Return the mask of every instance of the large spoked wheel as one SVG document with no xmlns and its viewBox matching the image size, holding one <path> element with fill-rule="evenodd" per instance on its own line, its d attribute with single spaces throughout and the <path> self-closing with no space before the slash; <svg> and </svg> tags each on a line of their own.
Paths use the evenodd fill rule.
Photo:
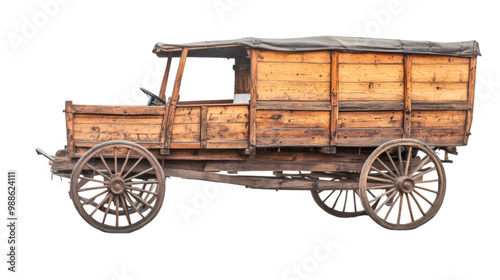
<svg viewBox="0 0 500 280">
<path fill-rule="evenodd" d="M 109 141 L 95 146 L 83 155 L 74 167 L 70 182 L 70 191 L 73 202 L 78 212 L 87 223 L 104 232 L 121 233 L 127 233 L 139 229 L 150 222 L 159 212 L 164 198 L 165 176 L 162 168 L 156 159 L 149 151 L 137 144 L 127 141 Z"/>
<path fill-rule="evenodd" d="M 410 139 L 398 139 L 386 143 L 375 149 L 364 164 L 360 177 L 360 196 L 365 210 L 370 217 L 380 225 L 386 228 L 396 230 L 407 230 L 416 228 L 427 222 L 436 215 L 444 199 L 446 183 L 444 168 L 436 153 L 425 144 L 419 141 Z"/>
</svg>

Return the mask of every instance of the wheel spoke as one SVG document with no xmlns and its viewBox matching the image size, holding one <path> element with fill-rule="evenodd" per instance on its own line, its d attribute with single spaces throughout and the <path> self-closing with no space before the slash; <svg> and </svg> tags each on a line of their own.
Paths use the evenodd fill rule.
<svg viewBox="0 0 500 280">
<path fill-rule="evenodd" d="M 388 151 L 387 149 L 385 152 L 390 161 L 394 168 L 397 174 L 398 175 L 394 177 L 399 177 L 400 175 L 399 171 L 394 162 L 389 152 Z"/>
<path fill-rule="evenodd" d="M 99 156 L 105 167 L 111 176 L 112 173 L 102 154 L 102 153 L 99 152 Z"/>
<path fill-rule="evenodd" d="M 398 192 L 397 191 L 398 195 L 391 206 L 386 214 L 386 216 L 384 218 L 385 222 L 386 221 L 394 206 L 395 205 L 396 205 L 401 196 L 402 195 Z"/>
<path fill-rule="evenodd" d="M 107 216 L 110 209 L 111 204 L 113 197 L 113 196 L 112 194 L 109 198 L 107 205 L 108 203 L 108 205 L 104 214 L 104 215 L 103 219 L 102 224 L 104 224 Z"/>
<path fill-rule="evenodd" d="M 408 177 L 412 177 L 413 174 L 418 171 L 425 165 L 430 161 L 430 158 L 427 154 L 425 158 L 424 156 L 424 158 L 416 168 L 408 174 Z"/>
<path fill-rule="evenodd" d="M 434 167 L 429 169 L 428 169 L 422 172 L 412 176 L 412 177 L 410 178 L 415 179 L 424 175 L 428 173 L 436 170 L 436 167 Z"/>
<path fill-rule="evenodd" d="M 421 181 L 417 181 L 415 182 L 420 184 L 423 183 L 429 183 L 438 182 L 439 180 L 440 179 L 436 179 L 434 180 Z"/>
<path fill-rule="evenodd" d="M 400 174 L 404 173 L 403 172 L 403 162 L 401 152 L 402 154 L 401 147 L 402 146 L 398 146 L 398 154 L 399 164 Z"/>
<path fill-rule="evenodd" d="M 419 186 L 415 186 L 415 188 L 422 189 L 423 190 L 437 194 L 438 194 L 438 192 L 430 189 L 421 187 Z"/>
<path fill-rule="evenodd" d="M 394 183 L 394 181 L 389 180 L 382 178 L 375 177 L 371 176 L 367 176 L 367 179 L 370 180 L 382 182 L 387 183 Z"/>
<path fill-rule="evenodd" d="M 366 188 L 369 189 L 387 189 L 391 187 L 394 187 L 394 184 L 389 184 L 391 185 L 379 185 L 368 187 Z"/>
<path fill-rule="evenodd" d="M 412 151 L 412 147 L 410 145 L 408 152 L 406 164 L 405 172 L 404 173 L 406 177 L 408 174 L 410 163 Z"/>
<path fill-rule="evenodd" d="M 82 192 L 87 191 L 99 189 L 107 188 L 107 186 L 101 186 L 97 187 L 93 187 L 89 188 L 79 189 L 78 192 Z"/>
<path fill-rule="evenodd" d="M 125 180 L 125 181 L 129 181 L 133 179 L 134 178 L 138 177 L 144 174 L 153 170 L 155 169 L 152 167 L 139 173 L 133 176 L 126 179 Z M 125 176 L 124 178 L 126 178 Z"/>
<path fill-rule="evenodd" d="M 395 191 L 397 189 L 394 187 L 392 188 L 378 196 L 368 202 L 371 203 L 377 200 L 385 195 L 387 195 Z"/>
<path fill-rule="evenodd" d="M 366 191 L 373 197 L 375 197 L 375 195 L 369 190 Z"/>
<path fill-rule="evenodd" d="M 128 208 L 124 198 L 123 199 L 123 195 L 120 195 L 120 197 L 121 203 L 123 208 L 129 225 L 131 225 L 131 221 L 128 211 L 127 207 Z"/>
<path fill-rule="evenodd" d="M 354 212 L 357 212 L 356 199 L 357 194 L 354 190 L 353 192 L 353 196 L 354 208 Z"/>
<path fill-rule="evenodd" d="M 141 156 L 138 160 L 128 171 L 124 176 L 121 177 L 126 178 L 129 173 L 141 162 L 144 157 L 145 156 Z"/>
<path fill-rule="evenodd" d="M 129 194 L 133 196 L 139 201 L 143 203 L 143 204 L 147 206 L 151 209 L 153 209 L 153 208 L 150 204 L 145 201 L 139 196 L 132 192 L 126 192 Z"/>
<path fill-rule="evenodd" d="M 345 212 L 346 207 L 348 199 L 348 195 L 349 191 L 346 190 L 345 198 L 344 203 L 343 212 Z"/>
<path fill-rule="evenodd" d="M 404 198 L 402 194 L 401 197 L 401 198 L 399 202 L 399 208 L 397 222 L 398 226 L 400 223 L 400 221 L 402 209 L 403 200 Z"/>
<path fill-rule="evenodd" d="M 432 206 L 433 206 L 433 203 L 432 203 L 426 198 L 417 191 L 414 189 L 413 192 L 414 192 L 418 195 L 428 203 Z"/>
<path fill-rule="evenodd" d="M 108 197 L 112 195 L 111 193 L 107 193 L 109 194 L 96 206 L 94 210 L 90 215 L 92 217 L 99 208 L 101 208 L 101 207 L 105 202 L 108 198 Z"/>
<path fill-rule="evenodd" d="M 410 216 L 413 223 L 415 221 L 414 218 L 410 202 L 408 195 L 408 193 L 405 193 L 406 198 L 408 206 L 409 212 L 410 212 Z"/>
<path fill-rule="evenodd" d="M 385 177 L 393 181 L 395 181 L 396 178 L 394 177 L 392 177 L 388 175 L 387 174 L 382 172 L 382 171 L 378 169 L 373 166 L 370 167 L 380 174 Z"/>
<path fill-rule="evenodd" d="M 117 165 L 118 167 L 117 160 L 117 154 L 116 147 L 114 147 L 114 160 L 115 174 L 118 174 L 118 169 Z"/>
<path fill-rule="evenodd" d="M 377 160 L 388 172 L 392 175 L 392 177 L 382 172 L 376 168 L 372 165 L 371 168 L 375 169 L 377 172 L 383 175 L 392 180 L 394 180 L 398 177 L 390 170 L 390 168 L 386 165 L 377 157 L 376 161 Z"/>
<path fill-rule="evenodd" d="M 99 193 L 88 199 L 84 202 L 83 201 L 82 206 L 92 201 L 96 198 L 102 195 L 107 192 L 109 191 L 107 190 L 102 191 L 101 193 Z"/>
<path fill-rule="evenodd" d="M 91 181 L 99 183 L 106 184 L 109 182 L 95 179 L 82 176 L 79 176 L 81 177 L 77 177 L 82 180 Z"/>
<path fill-rule="evenodd" d="M 394 192 L 389 196 L 388 196 L 386 200 L 375 210 L 375 213 L 378 213 L 385 204 L 397 194 L 400 192 Z"/>
<path fill-rule="evenodd" d="M 322 201 L 324 204 L 325 202 L 335 191 L 336 190 L 332 190 L 332 192 L 323 200 Z"/>
<path fill-rule="evenodd" d="M 410 193 L 411 198 L 412 197 L 420 211 L 423 217 L 425 214 L 423 210 L 417 200 L 413 194 L 414 193 Z"/>
<path fill-rule="evenodd" d="M 341 190 L 334 203 L 332 207 L 332 209 L 334 209 L 343 191 L 344 190 Z"/>
<path fill-rule="evenodd" d="M 127 192 L 124 193 L 125 197 L 125 198 L 138 214 L 143 218 L 145 218 L 142 213 L 138 209 L 132 201 L 127 193 Z"/>
<path fill-rule="evenodd" d="M 116 222 L 116 227 L 119 227 L 119 209 L 120 207 L 118 195 L 116 196 L 115 197 L 115 203 L 114 201 L 115 205 L 116 209 L 115 208 Z"/>
<path fill-rule="evenodd" d="M 118 172 L 118 176 L 122 176 L 120 175 L 122 174 L 124 170 L 126 165 L 127 165 L 129 158 L 130 154 L 133 149 L 129 149 L 126 156 L 125 160 L 119 173 Z"/>
<path fill-rule="evenodd" d="M 127 186 L 141 184 L 146 184 L 144 183 L 152 184 L 156 184 L 160 182 L 155 180 L 154 181 L 152 180 L 150 181 L 138 181 L 128 182 L 124 184 Z"/>
<path fill-rule="evenodd" d="M 126 189 L 130 190 L 134 190 L 147 193 L 150 194 L 156 195 L 157 197 L 158 193 L 152 191 L 139 188 L 132 187 L 126 186 Z"/>
<path fill-rule="evenodd" d="M 88 163 L 86 163 L 86 167 L 87 166 L 97 173 L 99 174 L 108 180 L 111 180 L 111 178 L 107 175 L 104 174 L 97 169 L 93 166 Z"/>
</svg>

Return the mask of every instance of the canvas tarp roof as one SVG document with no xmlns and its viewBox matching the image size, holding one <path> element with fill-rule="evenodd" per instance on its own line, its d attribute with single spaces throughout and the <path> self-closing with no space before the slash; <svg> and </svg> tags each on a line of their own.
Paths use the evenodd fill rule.
<svg viewBox="0 0 500 280">
<path fill-rule="evenodd" d="M 319 36 L 317 37 L 294 38 L 284 39 L 266 39 L 250 37 L 232 40 L 211 41 L 207 41 L 183 44 L 171 44 L 157 43 L 152 51 L 160 57 L 168 56 L 170 52 L 174 56 L 179 56 L 181 48 L 191 48 L 187 56 L 210 57 L 223 57 L 232 58 L 244 56 L 245 54 L 244 47 L 262 50 L 289 52 L 315 51 L 328 50 L 347 52 L 374 52 L 389 53 L 412 54 L 457 56 L 462 57 L 475 57 L 481 55 L 477 41 L 470 41 L 446 43 L 438 42 L 389 39 L 362 38 L 330 36 Z"/>
</svg>

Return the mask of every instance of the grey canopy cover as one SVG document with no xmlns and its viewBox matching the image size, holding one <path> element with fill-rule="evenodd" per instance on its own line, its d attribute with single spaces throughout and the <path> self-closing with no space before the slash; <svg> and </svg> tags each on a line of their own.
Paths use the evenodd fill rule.
<svg viewBox="0 0 500 280">
<path fill-rule="evenodd" d="M 219 57 L 235 57 L 238 53 L 228 50 L 224 53 L 213 48 L 233 48 L 236 46 L 240 46 L 263 50 L 290 52 L 313 51 L 330 50 L 350 52 L 371 52 L 432 55 L 443 55 L 463 57 L 475 57 L 481 55 L 477 41 L 470 41 L 447 43 L 424 41 L 417 41 L 390 39 L 360 38 L 350 37 L 327 36 L 320 36 L 316 37 L 295 38 L 283 39 L 266 39 L 250 37 L 232 40 L 210 41 L 182 44 L 171 44 L 157 43 L 152 51 L 159 56 L 166 56 L 169 52 L 176 56 L 180 54 L 179 48 L 205 48 L 196 51 L 196 56 Z"/>
</svg>

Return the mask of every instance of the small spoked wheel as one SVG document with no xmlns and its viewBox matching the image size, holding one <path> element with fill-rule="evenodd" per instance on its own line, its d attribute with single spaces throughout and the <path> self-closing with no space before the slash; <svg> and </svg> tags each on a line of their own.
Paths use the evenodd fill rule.
<svg viewBox="0 0 500 280">
<path fill-rule="evenodd" d="M 374 150 L 365 163 L 360 175 L 360 195 L 364 208 L 369 216 L 380 225 L 386 228 L 396 230 L 407 230 L 416 228 L 427 222 L 436 215 L 444 199 L 446 180 L 443 165 L 434 151 L 422 142 L 411 139 L 398 139 L 386 143 Z"/>
<path fill-rule="evenodd" d="M 139 229 L 148 223 L 157 215 L 163 202 L 165 177 L 162 167 L 151 153 L 140 145 L 127 141 L 109 141 L 95 146 L 83 155 L 74 167 L 70 183 L 70 191 L 73 202 L 77 210 L 84 220 L 94 227 L 104 232 L 121 233 L 127 233 Z"/>
<path fill-rule="evenodd" d="M 361 216 L 366 214 L 361 203 L 357 190 L 310 190 L 314 200 L 321 209 L 330 214 L 337 217 L 346 218 Z"/>
</svg>

